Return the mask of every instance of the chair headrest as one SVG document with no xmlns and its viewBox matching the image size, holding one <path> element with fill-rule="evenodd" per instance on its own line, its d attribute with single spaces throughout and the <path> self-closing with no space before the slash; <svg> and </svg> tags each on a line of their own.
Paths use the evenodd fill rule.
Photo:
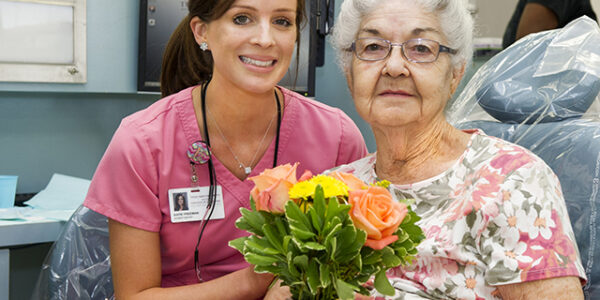
<svg viewBox="0 0 600 300">
<path fill-rule="evenodd" d="M 598 50 L 589 47 L 597 48 L 600 44 L 597 24 L 586 16 L 572 22 L 562 29 L 548 31 L 527 36 L 495 56 L 485 64 L 489 66 L 476 93 L 480 106 L 493 117 L 505 123 L 526 123 L 549 122 L 579 117 L 586 112 L 600 91 L 600 72 L 592 66 L 600 64 L 600 59 L 597 55 Z"/>
</svg>

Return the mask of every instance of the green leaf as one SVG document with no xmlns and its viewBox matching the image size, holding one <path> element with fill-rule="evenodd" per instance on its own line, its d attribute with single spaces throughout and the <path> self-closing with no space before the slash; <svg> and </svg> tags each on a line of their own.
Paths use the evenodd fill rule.
<svg viewBox="0 0 600 300">
<path fill-rule="evenodd" d="M 345 264 L 347 263 L 360 253 L 361 245 L 355 243 L 357 232 L 355 226 L 349 226 L 341 228 L 337 235 L 337 240 L 339 241 L 339 245 L 336 250 L 334 261 L 338 262 L 341 264 Z"/>
<path fill-rule="evenodd" d="M 282 238 L 279 234 L 279 232 L 275 230 L 276 229 L 270 225 L 272 224 L 264 224 L 262 228 L 263 232 L 264 232 L 265 236 L 270 244 L 281 253 L 284 253 L 283 247 L 283 243 Z"/>
<path fill-rule="evenodd" d="M 259 213 L 255 211 L 251 211 L 245 208 L 240 208 L 240 212 L 242 216 L 236 222 L 236 227 L 240 229 L 245 230 L 263 237 L 264 233 L 262 231 L 262 226 L 265 222 L 264 217 Z"/>
<path fill-rule="evenodd" d="M 325 244 L 327 244 L 329 239 L 333 238 L 336 234 L 338 230 L 342 227 L 341 221 L 338 217 L 334 217 L 334 218 L 326 223 L 325 228 L 325 229 L 322 234 L 325 235 Z"/>
<path fill-rule="evenodd" d="M 328 245 L 331 247 L 330 252 L 330 259 L 333 260 L 334 260 L 335 253 L 337 249 L 337 239 L 338 238 L 334 237 L 328 240 Z"/>
<path fill-rule="evenodd" d="M 382 254 L 382 259 L 383 263 L 386 268 L 390 268 L 398 266 L 402 263 L 402 261 L 394 252 L 390 247 L 387 246 L 382 249 L 381 248 Z"/>
<path fill-rule="evenodd" d="M 250 237 L 245 236 L 247 237 L 241 237 L 234 240 L 229 241 L 229 246 L 237 250 L 243 254 L 244 254 L 245 241 Z"/>
<path fill-rule="evenodd" d="M 303 270 L 308 270 L 308 256 L 306 255 L 301 255 L 293 258 L 293 263 L 298 266 Z"/>
<path fill-rule="evenodd" d="M 314 195 L 313 196 L 313 201 L 317 199 L 324 199 L 324 190 L 323 188 L 320 184 L 316 186 Z"/>
<path fill-rule="evenodd" d="M 378 263 L 381 261 L 381 254 L 373 249 L 368 247 L 365 247 L 361 249 L 363 264 L 364 265 L 370 265 Z"/>
<path fill-rule="evenodd" d="M 381 269 L 377 266 L 379 265 L 363 265 L 362 273 L 360 274 L 364 274 L 368 276 L 367 277 L 365 280 L 367 280 Z"/>
<path fill-rule="evenodd" d="M 289 248 L 288 248 L 290 240 L 291 242 L 292 237 L 291 235 L 287 235 L 283 237 L 282 246 L 284 250 L 284 253 L 288 253 L 289 252 Z"/>
<path fill-rule="evenodd" d="M 252 211 L 256 211 L 256 208 L 255 201 L 251 195 L 250 198 L 250 206 Z"/>
<path fill-rule="evenodd" d="M 333 219 L 334 217 L 338 217 L 342 221 L 347 219 L 348 217 L 348 211 L 350 210 L 351 206 L 347 204 L 341 204 L 339 203 L 337 198 L 335 197 L 330 197 L 328 202 L 327 209 L 325 217 L 325 221 L 326 223 Z"/>
<path fill-rule="evenodd" d="M 419 226 L 413 225 L 409 225 L 402 228 L 409 236 L 412 241 L 416 244 L 419 244 L 424 238 L 425 240 L 425 236 L 422 230 Z"/>
<path fill-rule="evenodd" d="M 311 207 L 308 212 L 308 213 L 310 217 L 312 226 L 316 229 L 319 234 L 320 234 L 323 226 L 323 221 L 322 219 L 317 213 L 313 207 Z"/>
<path fill-rule="evenodd" d="M 288 201 L 285 206 L 285 215 L 289 223 L 290 227 L 293 226 L 301 230 L 308 232 L 312 232 L 312 227 L 308 218 L 293 201 Z"/>
<path fill-rule="evenodd" d="M 284 216 L 279 216 L 275 218 L 274 217 L 274 222 L 277 228 L 280 235 L 280 236 L 284 236 L 288 234 L 289 234 L 289 232 L 286 228 L 287 224 L 286 220 Z"/>
<path fill-rule="evenodd" d="M 409 254 L 407 250 L 405 249 L 407 248 L 398 248 L 395 252 L 397 256 L 398 257 L 399 257 L 403 258 Z"/>
<path fill-rule="evenodd" d="M 246 249 L 254 253 L 262 255 L 276 255 L 281 253 L 283 253 L 271 247 L 270 248 L 270 244 L 266 241 L 261 239 L 255 236 L 253 236 L 248 238 L 245 242 Z"/>
<path fill-rule="evenodd" d="M 363 270 L 362 269 L 362 257 L 361 255 L 357 255 L 352 261 L 352 265 L 359 271 Z"/>
<path fill-rule="evenodd" d="M 386 276 L 386 274 L 385 269 L 382 269 L 376 274 L 374 284 L 375 287 L 378 292 L 385 295 L 392 296 L 395 294 L 395 290 L 391 284 Z"/>
<path fill-rule="evenodd" d="M 266 266 L 271 265 L 279 261 L 279 259 L 273 256 L 267 256 L 261 255 L 254 253 L 250 252 L 244 255 L 244 257 L 248 263 L 258 266 Z"/>
<path fill-rule="evenodd" d="M 406 216 L 401 225 L 415 224 L 417 221 L 421 220 L 421 217 L 420 217 L 411 209 L 410 208 Z"/>
<path fill-rule="evenodd" d="M 260 266 L 256 265 L 254 269 L 256 273 L 267 273 L 276 274 L 280 273 L 280 267 L 272 265 L 266 265 Z"/>
<path fill-rule="evenodd" d="M 312 258 L 308 266 L 307 275 L 306 280 L 310 289 L 313 294 L 317 294 L 316 293 L 319 287 L 320 282 L 319 267 L 320 263 L 316 260 Z"/>
<path fill-rule="evenodd" d="M 367 236 L 367 232 L 361 229 L 357 228 L 356 241 L 362 245 L 366 242 Z"/>
<path fill-rule="evenodd" d="M 394 243 L 401 243 L 405 241 L 410 237 L 408 233 L 401 228 L 398 228 L 398 229 L 395 234 L 396 235 L 398 236 L 398 240 Z"/>
<path fill-rule="evenodd" d="M 335 288 L 338 294 L 339 299 L 342 300 L 354 300 L 355 298 L 354 292 L 355 290 L 353 286 L 340 279 L 336 280 Z"/>
<path fill-rule="evenodd" d="M 415 246 L 413 242 L 409 239 L 408 239 L 401 243 L 400 243 L 398 248 L 403 248 L 407 250 L 409 250 L 415 248 Z"/>
<path fill-rule="evenodd" d="M 315 195 L 313 198 L 313 206 L 312 206 L 316 213 L 320 218 L 324 220 L 325 218 L 326 211 L 327 207 L 326 206 L 326 202 L 324 198 L 324 193 L 322 187 L 318 185 L 315 191 Z"/>
<path fill-rule="evenodd" d="M 326 223 L 332 220 L 333 218 L 337 216 L 339 212 L 339 208 L 340 204 L 339 205 L 338 200 L 332 197 L 328 199 L 327 208 L 325 216 L 325 221 Z"/>
<path fill-rule="evenodd" d="M 339 231 L 338 235 L 339 239 L 343 241 L 345 246 L 346 245 L 351 244 L 355 241 L 357 233 L 356 227 L 352 226 L 346 226 Z"/>
<path fill-rule="evenodd" d="M 319 266 L 320 286 L 323 287 L 327 287 L 331 284 L 330 269 L 328 265 L 326 264 L 322 264 Z"/>
<path fill-rule="evenodd" d="M 300 240 L 307 240 L 312 238 L 316 236 L 316 234 L 312 232 L 303 230 L 292 225 L 290 225 L 291 233 L 293 236 L 294 237 Z"/>
<path fill-rule="evenodd" d="M 318 243 L 314 242 L 307 242 L 303 244 L 304 247 L 310 250 L 314 250 L 319 251 L 326 250 L 326 247 Z"/>
<path fill-rule="evenodd" d="M 287 265 L 289 273 L 293 276 L 298 277 L 301 275 L 300 271 L 296 268 L 296 264 L 293 262 L 294 256 L 291 252 L 289 253 L 287 253 Z"/>
</svg>

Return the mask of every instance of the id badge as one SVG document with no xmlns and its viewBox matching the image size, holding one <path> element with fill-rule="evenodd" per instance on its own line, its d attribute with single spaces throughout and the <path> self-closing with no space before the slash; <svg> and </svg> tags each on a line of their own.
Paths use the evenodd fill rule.
<svg viewBox="0 0 600 300">
<path fill-rule="evenodd" d="M 171 219 L 172 224 L 173 223 L 197 221 L 201 221 L 205 214 L 208 208 L 208 199 L 210 187 L 197 187 L 172 189 L 168 190 Z M 220 219 L 224 219 L 225 215 L 224 210 L 222 189 L 220 185 L 216 185 L 216 201 L 214 209 L 210 218 L 211 220 Z M 206 215 L 207 220 L 210 211 Z"/>
</svg>

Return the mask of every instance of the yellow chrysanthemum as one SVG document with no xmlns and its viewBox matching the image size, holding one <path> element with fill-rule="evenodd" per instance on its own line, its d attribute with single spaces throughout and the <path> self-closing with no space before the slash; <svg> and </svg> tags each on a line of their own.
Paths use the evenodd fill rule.
<svg viewBox="0 0 600 300">
<path fill-rule="evenodd" d="M 348 196 L 348 186 L 341 181 L 326 175 L 317 175 L 309 180 L 315 185 L 321 185 L 323 189 L 325 198 L 341 196 Z"/>
<path fill-rule="evenodd" d="M 290 199 L 308 199 L 308 198 L 313 196 L 316 186 L 316 185 L 309 180 L 305 180 L 307 181 L 302 181 L 295 184 L 292 187 L 288 192 Z"/>
<path fill-rule="evenodd" d="M 379 186 L 387 189 L 391 183 L 387 180 L 381 180 L 383 181 L 379 181 L 373 184 L 375 186 Z"/>
</svg>

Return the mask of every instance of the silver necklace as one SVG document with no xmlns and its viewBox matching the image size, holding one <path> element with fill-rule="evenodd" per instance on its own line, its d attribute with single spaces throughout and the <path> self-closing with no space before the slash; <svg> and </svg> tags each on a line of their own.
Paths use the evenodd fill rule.
<svg viewBox="0 0 600 300">
<path fill-rule="evenodd" d="M 251 161 L 249 165 L 244 165 L 240 160 L 233 150 L 230 144 L 223 133 L 218 124 L 210 112 L 207 107 L 206 111 L 217 129 L 221 137 L 224 141 L 229 150 L 237 162 L 240 169 L 243 169 L 246 175 L 250 174 L 256 158 L 260 150 L 271 127 L 276 114 L 271 119 L 267 128 Z"/>
</svg>

